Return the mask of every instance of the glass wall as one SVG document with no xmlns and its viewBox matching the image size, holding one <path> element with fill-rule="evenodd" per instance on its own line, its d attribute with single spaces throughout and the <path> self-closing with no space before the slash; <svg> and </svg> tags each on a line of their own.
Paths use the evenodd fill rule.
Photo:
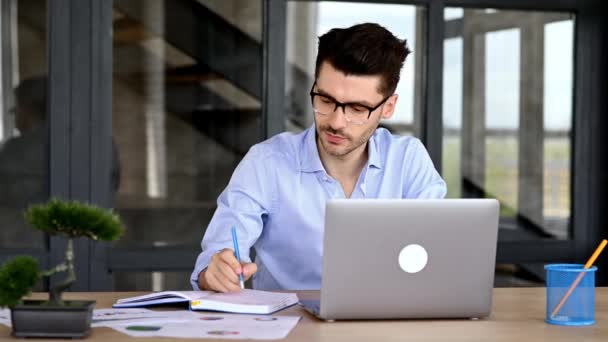
<svg viewBox="0 0 608 342">
<path fill-rule="evenodd" d="M 231 1 L 219 0 L 197 1 L 163 1 L 115 0 L 114 7 L 113 138 L 120 176 L 115 189 L 115 207 L 128 228 L 126 234 L 113 248 L 174 247 L 200 251 L 200 241 L 216 207 L 216 199 L 227 183 L 235 167 L 250 147 L 261 139 L 262 13 L 261 1 Z M 184 289 L 189 288 L 189 273 L 117 273 L 113 274 L 114 290 L 131 289 L 149 290 L 156 289 Z M 194 260 L 183 269 L 194 267 Z"/>
<path fill-rule="evenodd" d="M 310 102 L 309 91 L 314 79 L 314 71 L 317 52 L 318 37 L 333 28 L 343 28 L 365 22 L 375 22 L 385 27 L 399 38 L 407 40 L 408 47 L 414 52 L 406 59 L 396 92 L 400 97 L 394 114 L 389 120 L 381 121 L 382 125 L 399 134 L 418 135 L 421 111 L 423 107 L 422 100 L 422 72 L 424 57 L 424 25 L 425 15 L 424 8 L 411 5 L 402 5 L 321 1 L 317 2 L 299 2 L 291 1 L 287 3 L 286 76 L 286 130 L 297 132 L 309 127 L 313 122 L 312 108 Z"/>
<path fill-rule="evenodd" d="M 448 184 L 448 197 L 496 197 L 501 203 L 500 241 L 515 241 L 545 238 L 554 239 L 569 239 L 571 210 L 571 171 L 574 28 L 574 16 L 569 13 L 446 8 L 445 15 L 443 119 L 444 123 L 443 154 L 443 174 Z"/>
<path fill-rule="evenodd" d="M 0 5 L 0 42 L 2 46 L 0 57 L 0 242 L 0 248 L 29 248 L 44 249 L 44 235 L 27 226 L 24 220 L 23 211 L 30 204 L 43 202 L 48 198 L 49 190 L 47 96 L 47 45 L 46 0 L 27 0 L 25 1 L 3 1 Z"/>
<path fill-rule="evenodd" d="M 112 279 L 101 286 L 118 290 L 190 289 L 189 275 L 195 255 L 220 193 L 247 149 L 262 138 L 262 56 L 284 43 L 274 41 L 263 51 L 262 0 L 114 0 L 112 16 L 113 62 L 112 146 L 114 206 L 127 225 L 126 236 L 106 250 L 97 246 L 77 251 L 78 259 L 91 261 L 91 270 L 105 278 L 109 269 Z M 498 10 L 445 8 L 443 87 L 443 175 L 448 183 L 449 197 L 497 197 L 502 204 L 499 251 L 503 260 L 574 260 L 601 232 L 601 180 L 597 184 L 600 159 L 601 127 L 597 125 L 603 107 L 593 89 L 600 89 L 600 75 L 582 66 L 603 66 L 597 50 L 601 34 L 595 15 L 579 10 L 587 6 L 572 2 L 578 13 Z M 49 147 L 56 146 L 48 139 L 47 61 L 68 58 L 76 68 L 53 72 L 53 82 L 68 83 L 62 90 L 72 98 L 53 101 L 55 106 L 77 103 L 108 105 L 106 96 L 72 86 L 84 84 L 94 86 L 108 75 L 78 73 L 105 58 L 104 32 L 111 32 L 100 18 L 107 18 L 101 7 L 77 1 L 9 0 L 0 2 L 0 258 L 31 251 L 44 263 L 56 252 L 47 237 L 24 225 L 23 210 L 29 205 L 49 198 Z M 284 117 L 289 131 L 299 131 L 311 125 L 313 120 L 308 91 L 313 80 L 317 38 L 331 27 L 343 27 L 366 21 L 376 21 L 406 40 L 414 53 L 408 57 L 397 92 L 401 95 L 394 118 L 383 123 L 396 133 L 419 135 L 425 88 L 424 75 L 426 46 L 425 6 L 356 2 L 287 1 L 285 75 L 268 75 L 286 80 Z M 106 189 L 88 189 L 77 184 L 90 184 L 88 171 L 99 166 L 105 170 L 109 161 L 96 155 L 89 162 L 73 156 L 74 150 L 84 155 L 109 141 L 105 118 L 71 111 L 51 126 L 58 131 L 85 126 L 102 131 L 79 148 L 80 136 L 71 134 L 65 150 L 57 150 L 53 189 L 71 187 L 68 196 L 85 193 L 107 205 Z M 92 38 L 93 58 L 68 34 L 47 27 L 48 8 L 56 10 L 83 8 L 91 10 L 91 26 L 67 16 L 50 16 L 57 28 L 87 28 L 91 34 L 77 35 L 79 39 Z M 130 255 L 157 255 L 163 260 L 181 260 L 155 269 L 152 261 Z M 573 117 L 575 47 L 580 73 L 576 77 L 578 115 Z M 530 272 L 527 267 L 513 270 L 514 265 L 502 265 L 509 273 Z M 573 145 L 573 121 L 583 136 Z M 50 35 L 57 44 L 49 53 L 46 41 Z M 571 216 L 574 198 L 578 214 Z M 575 30 L 580 40 L 574 45 Z M 428 141 L 436 141 L 433 131 Z M 557 9 L 564 5 L 546 4 Z"/>
</svg>

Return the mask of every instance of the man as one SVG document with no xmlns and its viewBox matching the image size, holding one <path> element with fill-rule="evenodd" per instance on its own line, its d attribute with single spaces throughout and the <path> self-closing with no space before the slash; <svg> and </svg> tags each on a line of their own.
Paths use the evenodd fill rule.
<svg viewBox="0 0 608 342">
<path fill-rule="evenodd" d="M 344 29 L 333 29 L 320 37 L 314 83 L 310 92 L 315 119 L 315 125 L 300 134 L 285 133 L 280 134 L 252 147 L 236 169 L 228 185 L 218 199 L 218 207 L 208 227 L 202 242 L 202 251 L 197 260 L 191 279 L 193 288 L 225 292 L 239 290 L 239 274 L 248 279 L 253 275 L 253 288 L 269 290 L 290 289 L 319 289 L 321 282 L 321 264 L 325 203 L 330 198 L 443 198 L 446 192 L 446 185 L 434 168 L 428 154 L 418 139 L 411 137 L 397 137 L 378 127 L 380 120 L 390 118 L 394 112 L 398 97 L 395 91 L 403 63 L 409 52 L 405 40 L 398 39 L 380 25 L 367 23 Z M 231 226 L 237 228 L 239 249 L 244 252 L 255 246 L 257 255 L 254 264 L 247 253 L 241 253 L 241 264 L 235 259 L 231 237 Z M 374 251 L 353 251 L 344 245 L 344 253 L 374 253 Z"/>
<path fill-rule="evenodd" d="M 20 134 L 8 138 L 4 143 L 0 143 L 0 202 L 0 210 L 11 212 L 22 221 L 22 210 L 32 203 L 40 203 L 48 198 L 48 162 L 47 158 L 48 138 L 46 120 L 46 79 L 42 77 L 37 77 L 23 80 L 15 90 L 16 105 L 15 110 L 15 126 Z"/>
</svg>

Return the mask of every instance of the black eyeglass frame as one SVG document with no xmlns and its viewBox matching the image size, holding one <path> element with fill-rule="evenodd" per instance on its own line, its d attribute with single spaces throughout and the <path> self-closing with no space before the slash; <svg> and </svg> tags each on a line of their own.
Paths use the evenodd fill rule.
<svg viewBox="0 0 608 342">
<path fill-rule="evenodd" d="M 332 112 L 336 111 L 338 107 L 341 107 L 344 113 L 346 114 L 346 109 L 345 109 L 347 105 L 355 105 L 363 107 L 369 111 L 366 121 L 371 117 L 371 113 L 377 109 L 385 103 L 393 94 L 390 95 L 385 98 L 377 105 L 373 107 L 370 107 L 361 103 L 353 102 L 342 103 L 330 96 L 315 92 L 313 90 L 317 82 L 314 82 L 309 93 L 311 98 L 311 102 L 314 110 L 314 96 L 321 96 L 330 99 L 335 102 L 335 107 Z M 320 113 L 326 115 L 331 113 Z"/>
</svg>

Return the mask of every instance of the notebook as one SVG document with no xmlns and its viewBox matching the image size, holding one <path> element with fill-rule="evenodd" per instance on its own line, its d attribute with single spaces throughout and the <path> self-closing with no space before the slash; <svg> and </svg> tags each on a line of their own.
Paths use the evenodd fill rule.
<svg viewBox="0 0 608 342">
<path fill-rule="evenodd" d="M 139 307 L 172 303 L 189 303 L 190 310 L 207 310 L 236 313 L 253 314 L 269 314 L 278 311 L 295 304 L 299 301 L 296 293 L 282 293 L 245 289 L 238 292 L 220 293 L 208 291 L 169 291 L 157 292 L 145 295 L 120 299 L 112 306 L 115 308 L 122 308 Z"/>
</svg>

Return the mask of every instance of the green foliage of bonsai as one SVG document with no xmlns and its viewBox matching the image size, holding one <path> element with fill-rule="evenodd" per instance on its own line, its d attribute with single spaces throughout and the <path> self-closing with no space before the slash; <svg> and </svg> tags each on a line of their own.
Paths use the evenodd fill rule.
<svg viewBox="0 0 608 342">
<path fill-rule="evenodd" d="M 0 307 L 8 306 L 11 307 L 17 305 L 21 298 L 29 294 L 32 287 L 36 284 L 40 277 L 38 270 L 38 264 L 37 260 L 29 256 L 18 256 L 11 261 L 7 262 L 0 267 Z"/>
<path fill-rule="evenodd" d="M 30 293 L 31 289 L 41 277 L 48 277 L 59 272 L 68 272 L 65 280 L 50 290 L 50 303 L 61 305 L 61 293 L 71 286 L 76 279 L 74 267 L 73 238 L 84 237 L 95 240 L 112 241 L 117 239 L 122 235 L 124 228 L 117 215 L 106 209 L 74 201 L 66 201 L 52 198 L 47 204 L 30 206 L 25 213 L 25 220 L 35 228 L 51 235 L 60 235 L 68 238 L 64 261 L 49 270 L 39 272 L 36 260 L 30 257 L 18 257 L 4 264 L 0 269 L 0 307 L 7 306 L 11 307 L 20 303 L 22 297 Z"/>
<path fill-rule="evenodd" d="M 51 234 L 62 234 L 69 238 L 81 237 L 86 237 L 96 240 L 114 241 L 122 235 L 123 229 L 118 217 L 110 211 L 91 205 L 84 204 L 73 201 L 62 201 L 57 199 L 53 199 L 44 205 L 36 205 L 29 207 L 25 214 L 26 221 L 36 228 L 44 232 Z"/>
</svg>

